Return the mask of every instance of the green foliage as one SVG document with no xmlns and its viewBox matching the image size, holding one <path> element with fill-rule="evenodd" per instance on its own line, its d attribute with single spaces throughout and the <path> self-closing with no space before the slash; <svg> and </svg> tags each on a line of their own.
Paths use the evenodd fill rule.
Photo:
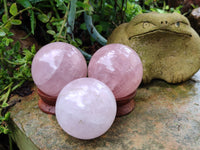
<svg viewBox="0 0 200 150">
<path fill-rule="evenodd" d="M 155 0 L 157 1 L 153 0 L 145 0 L 144 4 L 149 7 L 149 10 L 144 10 L 144 12 L 150 12 L 150 11 L 162 13 L 174 12 L 181 13 L 180 8 L 181 10 L 182 6 L 178 6 L 177 8 L 170 8 L 168 4 L 167 6 L 165 0 Z"/>
<path fill-rule="evenodd" d="M 92 6 L 94 7 L 93 20 L 97 25 L 95 26 L 99 32 L 107 37 L 110 34 L 111 30 L 120 24 L 124 22 L 128 22 L 129 21 L 135 16 L 138 14 L 142 13 L 142 7 L 138 4 L 137 0 L 128 0 L 124 1 L 120 0 L 112 1 L 114 0 L 106 0 L 108 1 L 102 0 L 100 1 L 94 0 L 92 1 L 91 2 Z"/>
<path fill-rule="evenodd" d="M 127 1 L 125 12 L 127 20 L 125 21 L 129 21 L 138 14 L 142 13 L 142 8 L 139 4 L 135 3 L 138 1 Z"/>
<path fill-rule="evenodd" d="M 5 114 L 6 115 L 2 117 L 1 115 L 0 118 L 0 125 L 1 123 L 0 130 L 0 134 L 4 133 L 2 134 L 8 134 L 9 132 L 8 126 L 7 123 L 8 119 L 9 121 L 10 113 L 9 112 Z"/>
<path fill-rule="evenodd" d="M 36 23 L 35 20 L 35 16 L 34 11 L 30 9 L 29 11 L 30 15 L 31 30 L 31 33 L 34 34 L 35 27 Z M 17 0 L 17 3 L 20 4 L 25 8 L 32 8 L 32 7 L 31 3 L 27 0 Z"/>
<path fill-rule="evenodd" d="M 0 38 L 0 69 L 1 67 L 0 76 L 1 80 L 0 81 L 0 89 L 4 89 L 0 92 L 0 105 L 0 110 L 6 106 L 8 105 L 5 105 L 9 97 L 10 93 L 10 92 L 14 91 L 17 87 L 21 86 L 25 81 L 32 80 L 31 77 L 31 73 L 30 68 L 33 56 L 36 53 L 34 44 L 31 49 L 32 50 L 25 49 L 21 50 L 21 47 L 19 42 L 14 43 L 12 38 L 8 36 L 5 36 Z"/>
<path fill-rule="evenodd" d="M 19 41 L 15 42 L 14 42 L 13 38 L 13 34 L 10 30 L 11 26 L 14 25 L 20 25 L 23 23 L 22 22 L 17 16 L 27 10 L 29 10 L 29 8 L 28 8 L 18 11 L 17 5 L 16 3 L 12 3 L 8 9 L 6 4 L 5 6 L 5 10 L 7 10 L 2 16 L 2 18 L 0 24 L 0 79 L 1 77 L 0 84 L 0 113 L 1 115 L 3 109 L 9 106 L 7 102 L 12 91 L 19 87 L 25 82 L 31 79 L 32 81 L 30 68 L 34 54 L 36 53 L 34 44 L 31 49 L 32 50 L 25 49 L 21 49 L 21 47 Z M 9 117 L 9 113 L 6 113 L 4 116 L 0 115 L 0 134 L 2 133 L 6 134 L 9 132 L 8 127 L 6 123 L 7 122 Z M 5 3 L 7 2 L 4 0 L 4 4 Z"/>
<path fill-rule="evenodd" d="M 2 110 L 2 109 L 8 106 L 7 102 L 12 91 L 13 91 L 19 87 L 25 82 L 29 80 L 32 80 L 31 75 L 30 67 L 32 62 L 32 59 L 35 53 L 36 53 L 34 44 L 31 49 L 32 50 L 25 49 L 21 50 L 20 46 L 21 47 L 19 42 L 14 43 L 12 38 L 11 37 L 6 35 L 12 35 L 11 31 L 5 35 L 6 36 L 0 37 L 0 69 L 1 67 L 0 74 L 0 79 L 1 77 L 0 84 L 0 89 L 2 89 L 0 92 L 0 114 Z M 0 121 L 0 130 L 4 130 L 7 131 L 7 125 L 6 127 L 1 123 L 4 123 Z M 4 131 L 1 132 L 5 133 Z"/>
<path fill-rule="evenodd" d="M 170 9 L 168 5 L 166 5 L 165 0 L 143 0 L 144 4 L 143 6 L 139 6 L 139 0 L 114 0 L 116 1 L 110 0 L 92 0 L 90 4 L 94 7 L 93 20 L 95 22 L 97 30 L 106 37 L 108 37 L 111 32 L 114 28 L 120 24 L 125 22 L 129 22 L 132 18 L 141 13 L 151 12 L 152 11 L 161 13 L 172 12 L 176 12 L 181 13 L 180 10 L 182 7 L 180 6 L 176 8 L 171 8 Z M 84 22 L 81 26 L 82 29 L 86 29 L 85 28 Z"/>
</svg>

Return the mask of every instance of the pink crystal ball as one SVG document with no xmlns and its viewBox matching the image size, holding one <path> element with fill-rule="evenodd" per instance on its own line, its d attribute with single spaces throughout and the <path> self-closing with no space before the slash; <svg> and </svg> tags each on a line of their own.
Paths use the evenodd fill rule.
<svg viewBox="0 0 200 150">
<path fill-rule="evenodd" d="M 56 102 L 55 111 L 57 120 L 62 129 L 70 135 L 76 138 L 81 139 L 92 139 L 100 136 L 106 132 L 111 126 L 115 118 L 116 114 L 116 101 L 114 96 L 112 92 L 107 85 L 100 81 L 93 78 L 80 78 L 72 81 L 63 88 L 59 94 Z"/>
<path fill-rule="evenodd" d="M 88 76 L 87 75 L 87 66 L 85 58 L 83 56 L 79 50 L 75 47 L 69 44 L 62 42 L 55 42 L 46 45 L 41 48 L 36 54 L 32 62 L 31 73 L 32 71 L 32 77 L 36 85 L 41 91 L 50 96 L 52 96 L 57 97 L 62 88 L 68 83 L 73 80 L 79 78 Z"/>
<path fill-rule="evenodd" d="M 138 55 L 134 50 L 127 46 L 120 44 L 109 44 L 99 49 L 92 57 L 89 64 L 88 69 L 88 76 L 94 78 L 95 78 L 103 82 L 111 89 L 114 94 L 116 99 L 122 98 L 127 96 L 131 94 L 137 89 L 141 82 L 142 81 L 143 71 L 142 63 Z"/>
</svg>

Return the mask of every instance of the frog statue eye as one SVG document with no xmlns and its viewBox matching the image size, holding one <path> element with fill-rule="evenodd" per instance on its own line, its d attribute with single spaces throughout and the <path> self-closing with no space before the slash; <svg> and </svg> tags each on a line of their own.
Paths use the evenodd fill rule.
<svg viewBox="0 0 200 150">
<path fill-rule="evenodd" d="M 150 23 L 148 22 L 143 22 L 143 28 L 147 28 L 150 27 Z"/>
<path fill-rule="evenodd" d="M 175 27 L 180 27 L 180 22 L 179 21 L 175 23 Z"/>
</svg>

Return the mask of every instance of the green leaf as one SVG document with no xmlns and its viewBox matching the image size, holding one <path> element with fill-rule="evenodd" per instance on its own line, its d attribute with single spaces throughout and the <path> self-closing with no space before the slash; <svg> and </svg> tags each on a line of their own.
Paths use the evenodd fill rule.
<svg viewBox="0 0 200 150">
<path fill-rule="evenodd" d="M 49 30 L 53 29 L 52 28 L 50 23 L 46 23 L 46 28 Z"/>
<path fill-rule="evenodd" d="M 2 39 L 2 42 L 6 45 L 4 46 L 9 46 L 9 44 L 13 42 L 13 39 L 11 39 L 6 37 Z"/>
<path fill-rule="evenodd" d="M 74 45 L 72 46 L 78 47 L 78 43 L 77 45 L 76 41 L 70 41 L 70 44 Z"/>
<path fill-rule="evenodd" d="M 57 8 L 58 7 L 59 7 L 63 5 L 64 1 L 62 0 L 55 0 Z"/>
<path fill-rule="evenodd" d="M 53 30 L 47 30 L 47 33 L 51 35 L 55 35 L 57 33 Z"/>
<path fill-rule="evenodd" d="M 20 49 L 20 45 L 21 46 L 19 41 L 15 42 L 15 43 L 13 47 L 13 48 L 17 53 Z"/>
<path fill-rule="evenodd" d="M 23 22 L 22 21 L 17 19 L 13 19 L 12 21 L 11 19 L 11 24 L 14 25 L 19 25 Z"/>
<path fill-rule="evenodd" d="M 35 4 L 39 2 L 46 1 L 44 0 L 28 0 L 33 4 Z"/>
<path fill-rule="evenodd" d="M 32 60 L 33 56 L 33 53 L 30 51 L 26 49 L 25 50 L 24 48 L 23 53 L 25 56 L 25 60 L 28 61 Z"/>
<path fill-rule="evenodd" d="M 85 30 L 87 30 L 86 24 L 84 23 L 83 23 L 80 25 L 80 29 Z"/>
<path fill-rule="evenodd" d="M 7 34 L 3 31 L 5 30 L 0 29 L 0 37 L 3 37 Z"/>
<path fill-rule="evenodd" d="M 9 130 L 10 129 L 4 128 L 3 132 L 4 134 L 8 134 Z"/>
<path fill-rule="evenodd" d="M 12 25 L 11 22 L 9 22 L 5 24 L 4 27 L 8 29 L 10 29 Z"/>
<path fill-rule="evenodd" d="M 31 50 L 32 54 L 36 54 L 36 50 L 35 45 L 34 43 L 31 48 Z"/>
<path fill-rule="evenodd" d="M 9 106 L 8 103 L 4 102 L 3 101 L 2 108 L 8 107 L 6 106 Z"/>
<path fill-rule="evenodd" d="M 5 115 L 0 117 L 0 122 L 4 121 L 8 121 L 10 116 L 10 112 L 7 112 Z"/>
<path fill-rule="evenodd" d="M 29 0 L 17 0 L 16 2 L 20 4 L 25 8 L 30 7 L 32 7 L 31 2 L 30 4 Z"/>
<path fill-rule="evenodd" d="M 6 116 L 4 117 L 6 121 L 8 120 L 10 116 L 10 112 L 8 112 L 4 115 Z"/>
<path fill-rule="evenodd" d="M 98 32 L 101 33 L 103 31 L 103 27 L 100 25 L 96 25 L 95 27 Z"/>
<path fill-rule="evenodd" d="M 2 17 L 3 24 L 4 23 L 6 23 L 8 19 L 8 17 L 5 13 Z"/>
<path fill-rule="evenodd" d="M 18 11 L 16 3 L 13 3 L 11 6 L 9 11 L 11 15 L 12 14 L 13 16 L 17 15 Z"/>
<path fill-rule="evenodd" d="M 12 92 L 13 91 L 18 88 L 22 86 L 22 84 L 26 81 L 24 80 L 21 81 L 16 85 L 12 88 Z M 18 73 L 19 76 L 20 73 L 22 72 Z"/>
<path fill-rule="evenodd" d="M 166 5 L 165 9 L 168 10 L 169 10 L 169 5 Z"/>
<path fill-rule="evenodd" d="M 47 15 L 43 14 L 39 14 L 37 17 L 41 22 L 46 23 L 49 21 L 49 17 Z"/>
<path fill-rule="evenodd" d="M 82 43 L 81 39 L 77 38 L 75 38 L 75 40 L 79 46 L 83 44 Z"/>
<path fill-rule="evenodd" d="M 35 27 L 36 21 L 35 23 L 35 18 L 34 11 L 31 11 L 30 21 L 31 23 L 31 33 L 34 34 Z"/>
</svg>

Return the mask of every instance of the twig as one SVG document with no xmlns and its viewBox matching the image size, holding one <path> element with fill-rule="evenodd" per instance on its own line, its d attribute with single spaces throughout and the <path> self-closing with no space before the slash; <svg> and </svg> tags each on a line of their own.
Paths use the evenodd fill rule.
<svg viewBox="0 0 200 150">
<path fill-rule="evenodd" d="M 91 36 L 97 41 L 101 44 L 104 45 L 106 45 L 107 41 L 103 36 L 101 36 L 94 26 L 92 22 L 92 17 L 88 15 L 85 13 L 84 12 L 84 17 L 87 28 Z"/>
<path fill-rule="evenodd" d="M 2 1 L 4 2 L 4 6 L 5 14 L 8 20 L 8 14 L 7 1 L 6 0 Z"/>
<path fill-rule="evenodd" d="M 62 32 L 65 26 L 67 19 L 68 11 L 65 12 L 67 13 L 65 13 L 63 22 L 59 32 L 58 37 L 61 37 Z M 57 38 L 57 40 L 58 40 L 58 39 Z"/>
<path fill-rule="evenodd" d="M 86 52 L 79 48 L 78 48 L 83 55 L 87 61 L 91 61 L 90 60 L 92 56 Z"/>
</svg>

